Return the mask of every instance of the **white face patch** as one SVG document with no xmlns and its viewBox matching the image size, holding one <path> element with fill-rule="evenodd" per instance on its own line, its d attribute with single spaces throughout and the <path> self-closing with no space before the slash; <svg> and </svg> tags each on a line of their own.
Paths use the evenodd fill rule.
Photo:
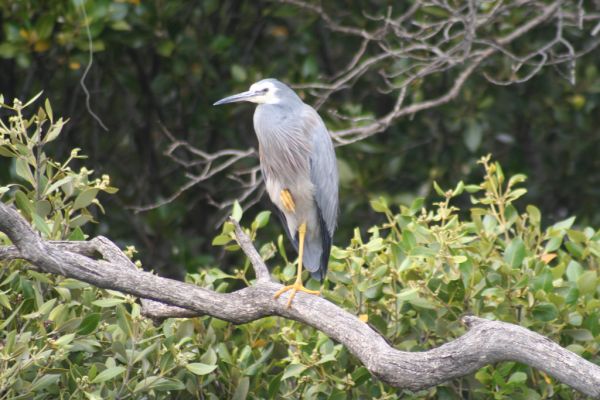
<svg viewBox="0 0 600 400">
<path fill-rule="evenodd" d="M 277 95 L 278 90 L 274 84 L 270 82 L 259 82 L 254 84 L 250 87 L 250 91 L 255 92 L 260 92 L 264 93 L 253 97 L 247 100 L 259 104 L 274 104 L 279 103 L 279 99 Z"/>
</svg>

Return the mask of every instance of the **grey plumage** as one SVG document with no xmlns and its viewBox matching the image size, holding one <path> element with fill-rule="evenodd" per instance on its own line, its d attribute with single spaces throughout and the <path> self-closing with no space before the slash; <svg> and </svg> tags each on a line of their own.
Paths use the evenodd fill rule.
<svg viewBox="0 0 600 400">
<path fill-rule="evenodd" d="M 288 235 L 298 250 L 298 228 L 305 221 L 307 229 L 305 238 L 303 262 L 314 278 L 321 280 L 325 277 L 332 239 L 336 224 L 338 208 L 338 173 L 333 145 L 329 134 L 321 118 L 313 108 L 305 104 L 292 89 L 275 79 L 266 79 L 253 84 L 249 91 L 223 99 L 215 104 L 244 100 L 258 102 L 254 115 L 254 127 L 259 143 L 261 168 L 269 197 L 280 212 Z M 291 211 L 283 204 L 280 193 L 284 190 L 289 190 L 295 204 L 295 210 Z"/>
</svg>

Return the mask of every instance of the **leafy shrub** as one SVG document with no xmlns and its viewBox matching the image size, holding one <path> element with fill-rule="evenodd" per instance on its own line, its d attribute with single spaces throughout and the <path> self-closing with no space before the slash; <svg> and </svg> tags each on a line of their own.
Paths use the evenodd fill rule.
<svg viewBox="0 0 600 400">
<path fill-rule="evenodd" d="M 582 396 L 548 376 L 518 363 L 508 362 L 484 367 L 475 374 L 419 393 L 406 393 L 378 382 L 346 349 L 316 330 L 292 321 L 271 316 L 239 327 L 210 317 L 165 320 L 159 327 L 141 316 L 140 307 L 132 296 L 96 288 L 76 280 L 40 273 L 19 259 L 0 263 L 0 399 L 27 396 L 40 399 L 169 398 L 367 398 L 392 399 L 403 393 L 408 398 L 578 398 Z M 482 184 L 458 184 L 452 191 L 434 187 L 441 200 L 427 207 L 423 199 L 416 199 L 410 206 L 389 204 L 383 197 L 370 203 L 385 221 L 366 232 L 356 231 L 348 246 L 333 248 L 325 297 L 369 321 L 399 349 L 416 352 L 437 346 L 465 333 L 459 316 L 468 313 L 519 324 L 547 336 L 593 362 L 600 362 L 598 347 L 600 331 L 599 298 L 600 232 L 589 227 L 576 228 L 574 217 L 544 228 L 539 210 L 529 204 L 523 213 L 515 203 L 525 192 L 523 174 L 505 178 L 501 167 L 487 156 L 479 160 L 485 172 Z M 17 101 L 8 110 L 12 116 L 0 124 L 0 155 L 13 159 L 15 183 L 0 188 L 4 201 L 14 204 L 46 239 L 85 239 L 81 226 L 93 220 L 92 208 L 102 209 L 96 195 L 101 191 L 113 193 L 108 177 L 92 179 L 92 172 L 82 168 L 77 173 L 69 166 L 72 160 L 83 158 L 76 149 L 64 163 L 50 159 L 43 150 L 45 144 L 58 137 L 63 120 L 54 120 L 49 103 L 27 119 L 23 114 L 24 105 Z M 229 274 L 211 266 L 187 276 L 187 281 L 222 293 L 251 282 L 253 274 L 246 261 Z M 280 235 L 275 242 L 262 243 L 260 253 L 274 266 L 273 276 L 286 281 L 293 279 L 295 269 Z M 236 252 L 231 225 L 226 224 L 213 243 Z M 259 241 L 261 229 L 270 222 L 268 212 L 258 214 L 248 232 Z M 469 192 L 472 207 L 461 211 L 452 203 Z M 241 209 L 234 207 L 234 218 L 242 218 Z M 0 233 L 0 243 L 9 244 L 8 239 Z"/>
</svg>

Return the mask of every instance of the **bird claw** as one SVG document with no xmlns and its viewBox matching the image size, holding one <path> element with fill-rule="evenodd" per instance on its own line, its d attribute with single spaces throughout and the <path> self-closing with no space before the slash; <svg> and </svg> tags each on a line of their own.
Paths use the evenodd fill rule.
<svg viewBox="0 0 600 400">
<path fill-rule="evenodd" d="M 308 289 L 303 286 L 302 282 L 297 282 L 292 285 L 285 286 L 276 292 L 273 298 L 276 299 L 280 297 L 284 293 L 291 290 L 291 293 L 286 306 L 288 308 L 290 308 L 293 299 L 298 291 L 304 292 L 308 294 L 319 295 L 321 291 L 311 290 Z"/>
</svg>

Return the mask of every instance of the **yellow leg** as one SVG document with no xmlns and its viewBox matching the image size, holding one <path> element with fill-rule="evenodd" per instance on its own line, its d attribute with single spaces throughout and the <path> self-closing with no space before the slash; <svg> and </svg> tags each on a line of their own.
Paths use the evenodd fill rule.
<svg viewBox="0 0 600 400">
<path fill-rule="evenodd" d="M 319 295 L 321 293 L 319 291 L 309 290 L 304 287 L 302 281 L 302 266 L 303 254 L 304 242 L 306 231 L 306 223 L 302 223 L 298 229 L 299 236 L 298 259 L 298 268 L 296 282 L 292 285 L 285 286 L 276 292 L 274 296 L 275 299 L 279 298 L 279 296 L 287 291 L 291 290 L 290 296 L 287 303 L 287 307 L 289 308 L 295 295 L 297 291 L 301 291 L 306 293 L 315 295 Z"/>
</svg>

